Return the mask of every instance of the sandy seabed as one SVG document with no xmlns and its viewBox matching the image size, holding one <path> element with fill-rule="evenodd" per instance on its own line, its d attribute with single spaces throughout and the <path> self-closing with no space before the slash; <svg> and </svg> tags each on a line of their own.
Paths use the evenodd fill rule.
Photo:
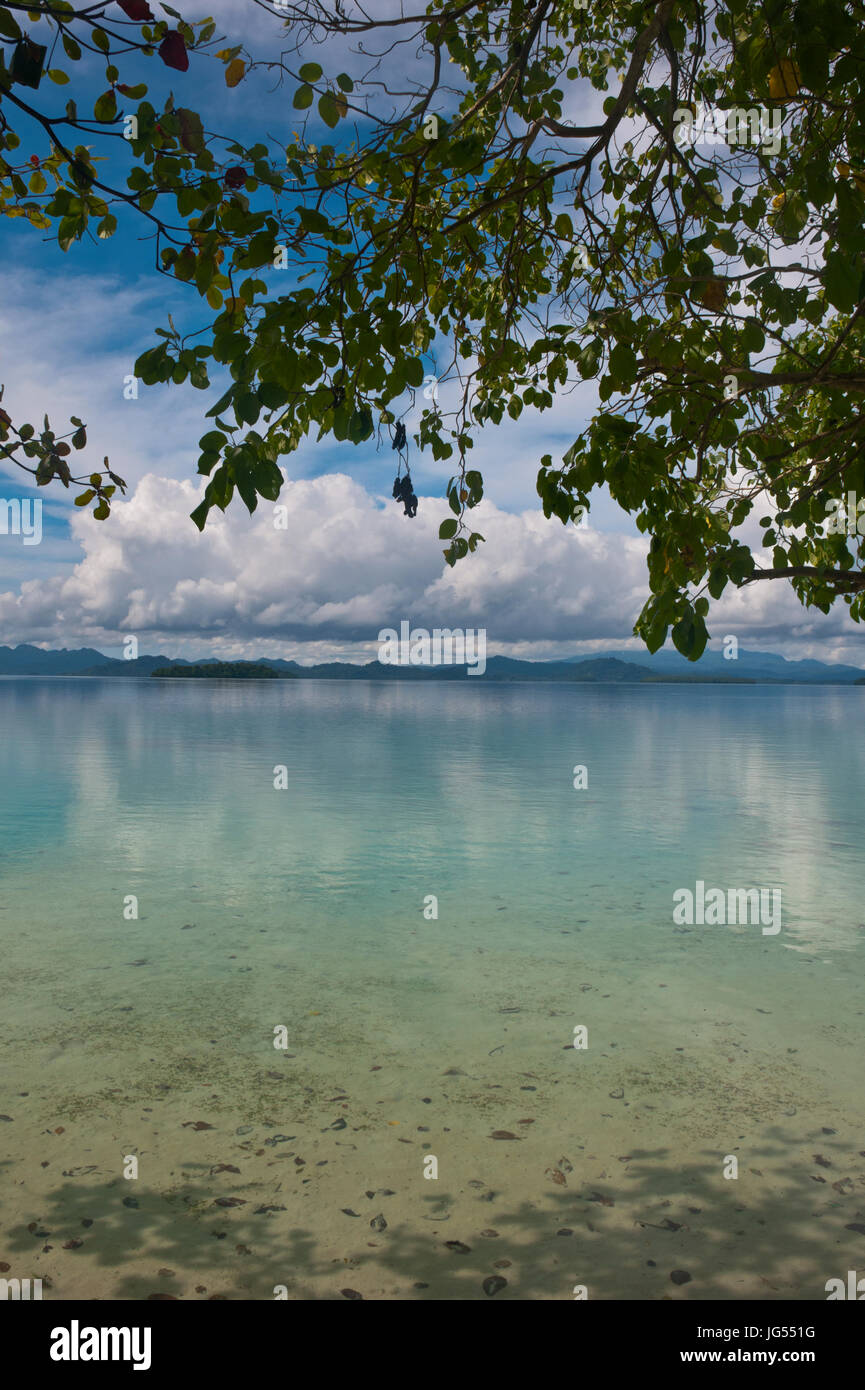
<svg viewBox="0 0 865 1390">
<path fill-rule="evenodd" d="M 5 1088 L 0 1256 L 8 1278 L 42 1278 L 44 1298 L 68 1299 L 573 1299 L 578 1285 L 593 1299 L 825 1299 L 825 1281 L 858 1266 L 865 1251 L 865 1170 L 855 1045 L 834 1024 L 815 1024 L 804 1048 L 802 1019 L 780 999 L 765 1008 L 731 997 L 728 1008 L 708 1007 L 688 988 L 687 965 L 674 990 L 649 970 L 603 980 L 587 968 L 526 958 L 519 985 L 502 992 L 499 964 L 489 952 L 485 987 L 444 1016 L 452 1035 L 444 1045 L 434 997 L 422 991 L 388 1022 L 344 1003 L 344 981 L 321 974 L 314 989 L 319 1007 L 307 1009 L 282 1050 L 263 1033 L 238 1050 L 237 1037 L 249 1032 L 248 978 L 237 972 L 203 1000 L 135 1024 L 136 1005 L 110 1004 L 88 1023 L 80 1010 L 65 1039 L 45 1039 L 34 1020 L 14 1087 Z M 574 993 L 590 1033 L 588 1050 L 573 1048 Z M 123 1177 L 131 1156 L 138 1161 L 138 1177 Z"/>
</svg>

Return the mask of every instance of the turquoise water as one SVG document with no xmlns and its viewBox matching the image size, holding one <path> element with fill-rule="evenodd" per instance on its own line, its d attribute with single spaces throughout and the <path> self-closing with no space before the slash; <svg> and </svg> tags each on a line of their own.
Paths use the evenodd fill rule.
<svg viewBox="0 0 865 1390">
<path fill-rule="evenodd" d="M 433 684 L 0 679 L 0 934 L 4 962 L 2 1142 L 9 1141 L 0 1235 L 27 1277 L 43 1273 L 65 1297 L 141 1297 L 168 1285 L 180 1296 L 272 1297 L 278 1283 L 293 1297 L 338 1297 L 345 1284 L 369 1297 L 480 1297 L 510 1234 L 500 1298 L 568 1297 L 575 1278 L 600 1297 L 823 1297 L 823 1281 L 856 1265 L 847 1228 L 864 1206 L 861 1064 L 865 919 L 862 891 L 863 688 Z M 701 880 L 708 886 L 781 890 L 781 932 L 765 935 L 758 925 L 673 925 L 673 894 Z M 220 1162 L 241 1169 L 235 1193 L 260 1195 L 278 1170 L 283 1214 L 216 1209 L 240 1240 L 203 1237 L 223 1175 L 208 1172 Z M 73 1252 L 34 1247 L 31 1220 L 73 1231 L 84 1191 L 92 1223 Z M 749 1240 L 733 1240 L 729 1218 L 744 1202 L 755 1223 Z M 741 1152 L 743 1172 L 734 1183 L 721 1177 L 723 1156 Z M 123 1155 L 139 1155 L 142 1175 L 131 1183 L 120 1172 Z M 668 1269 L 695 1267 L 683 1289 L 669 1285 Z M 438 1156 L 440 1177 L 423 1178 L 422 1153 Z M 569 1048 L 576 1025 L 588 1027 L 588 1049 Z M 132 1187 L 144 1194 L 137 1211 L 118 1205 Z M 456 1265 L 447 1238 L 471 1248 Z M 574 789 L 575 765 L 586 766 L 588 786 Z M 286 1028 L 287 1050 L 273 1048 L 275 1027 Z M 368 1225 L 390 1203 L 385 1231 Z"/>
</svg>

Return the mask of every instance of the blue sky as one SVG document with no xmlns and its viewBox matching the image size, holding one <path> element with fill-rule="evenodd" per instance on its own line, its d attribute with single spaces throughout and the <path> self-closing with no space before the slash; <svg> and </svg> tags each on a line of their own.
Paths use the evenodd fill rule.
<svg viewBox="0 0 865 1390">
<path fill-rule="evenodd" d="M 277 531 L 269 503 L 251 519 L 238 501 L 200 536 L 188 517 L 202 490 L 196 471 L 197 440 L 209 425 L 203 416 L 223 388 L 140 387 L 138 400 L 123 399 L 123 381 L 170 311 L 184 329 L 207 321 L 197 292 L 153 272 L 153 245 L 141 221 L 121 212 L 119 233 L 107 242 L 77 242 L 65 256 L 39 233 L 8 220 L 0 229 L 6 281 L 0 319 L 0 377 L 13 418 L 39 424 L 46 410 L 55 429 L 73 413 L 87 421 L 93 466 L 105 456 L 131 486 L 106 524 L 81 514 L 61 488 L 43 489 L 43 541 L 26 547 L 20 537 L 0 535 L 0 643 L 31 641 L 50 647 L 89 645 L 116 652 L 125 633 L 135 633 L 142 651 L 191 654 L 369 658 L 380 629 L 407 620 L 422 626 L 485 626 L 491 651 L 545 657 L 634 645 L 631 628 L 646 596 L 645 539 L 607 497 L 595 500 L 589 526 L 567 529 L 543 518 L 534 487 L 539 457 L 562 455 L 587 419 L 596 399 L 593 383 L 583 383 L 542 416 L 533 411 L 480 435 L 472 461 L 485 475 L 486 499 L 476 516 L 487 543 L 452 572 L 444 566 L 436 530 L 447 509 L 442 494 L 451 469 L 413 451 L 410 464 L 421 509 L 412 522 L 389 497 L 394 468 L 390 448 L 309 441 L 284 462 L 287 527 Z M 206 129 L 243 139 L 291 139 L 300 119 L 291 106 L 292 87 L 258 73 L 229 91 L 220 64 L 193 56 L 189 73 L 171 72 L 158 59 L 121 66 L 121 81 L 146 80 L 157 108 L 167 93 L 202 112 Z M 786 586 L 766 584 L 725 595 L 709 622 L 715 639 L 734 633 L 744 646 L 865 664 L 865 639 L 839 604 L 829 616 L 802 609 Z M 230 43 L 245 42 L 258 57 L 280 51 L 281 21 L 250 0 L 220 0 L 207 11 L 178 6 L 191 20 L 212 12 Z M 314 54 L 328 73 L 358 71 L 356 56 L 328 49 Z M 36 496 L 8 465 L 0 482 L 0 498 Z M 93 99 L 105 86 L 101 64 L 88 62 L 85 83 Z M 20 128 L 24 154 L 46 152 L 44 136 Z M 107 168 L 118 181 L 129 149 L 116 140 Z M 73 88 L 48 87 L 42 98 L 59 111 Z M 314 118 L 307 134 L 324 142 Z"/>
</svg>

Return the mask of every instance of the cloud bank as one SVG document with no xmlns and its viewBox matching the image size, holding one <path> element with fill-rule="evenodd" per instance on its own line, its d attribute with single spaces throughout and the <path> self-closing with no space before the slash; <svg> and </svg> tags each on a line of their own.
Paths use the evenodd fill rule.
<svg viewBox="0 0 865 1390">
<path fill-rule="evenodd" d="M 214 512 L 202 536 L 188 519 L 204 484 L 148 473 L 132 495 L 102 525 L 83 513 L 72 516 L 69 526 L 83 556 L 69 571 L 29 580 L 0 595 L 0 640 L 66 647 L 87 644 L 113 649 L 127 633 L 137 635 L 142 651 L 223 655 L 286 655 L 314 661 L 336 657 L 370 659 L 380 629 L 407 620 L 420 627 L 484 627 L 490 652 L 546 657 L 631 644 L 631 627 L 647 595 L 644 537 L 563 525 L 534 510 L 510 513 L 485 500 L 474 514 L 474 525 L 487 539 L 477 552 L 452 570 L 444 565 L 437 527 L 447 511 L 441 497 L 421 497 L 418 516 L 410 521 L 391 499 L 374 495 L 345 473 L 287 481 L 278 505 L 263 503 L 252 517 L 234 504 L 226 516 Z M 770 646 L 793 654 L 862 661 L 865 653 L 843 612 L 814 621 L 785 586 L 766 585 L 729 593 L 713 611 L 711 626 L 716 638 L 733 632 L 744 646 Z"/>
</svg>

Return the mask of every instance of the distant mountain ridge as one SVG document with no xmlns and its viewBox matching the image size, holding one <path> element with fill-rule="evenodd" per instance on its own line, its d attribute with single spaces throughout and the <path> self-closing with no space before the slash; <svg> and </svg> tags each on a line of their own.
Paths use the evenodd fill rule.
<svg viewBox="0 0 865 1390">
<path fill-rule="evenodd" d="M 698 663 L 690 663 L 674 651 L 666 650 L 654 654 L 624 650 L 548 661 L 528 661 L 502 656 L 489 657 L 483 677 L 469 677 L 462 666 L 388 666 L 375 660 L 361 665 L 337 661 L 306 667 L 292 660 L 267 658 L 253 659 L 279 673 L 307 679 L 398 680 L 485 680 L 497 682 L 536 680 L 561 683 L 631 683 L 677 681 L 743 683 L 850 684 L 865 681 L 865 670 L 848 665 L 825 663 L 812 659 L 790 661 L 776 654 L 739 650 L 738 660 L 726 660 L 721 652 L 707 651 Z M 46 651 L 25 643 L 16 647 L 0 646 L 0 676 L 65 676 L 131 678 L 149 677 L 155 669 L 215 664 L 216 658 L 193 660 L 148 654 L 129 661 L 107 657 L 96 649 Z"/>
<path fill-rule="evenodd" d="M 669 676 L 699 672 L 707 676 L 722 675 L 735 676 L 760 682 L 807 683 L 825 683 L 828 679 L 833 683 L 852 683 L 865 676 L 862 669 L 838 663 L 824 663 L 814 659 L 791 660 L 774 653 L 758 652 L 740 648 L 736 659 L 726 659 L 721 651 L 707 650 L 696 664 L 689 662 L 675 650 L 665 649 L 656 653 L 626 651 L 604 652 L 603 656 L 636 664 L 660 675 Z M 569 662 L 581 661 L 581 657 L 567 658 Z"/>
<path fill-rule="evenodd" d="M 25 675 L 82 674 L 85 666 L 103 663 L 107 660 L 101 652 L 88 648 L 73 650 L 46 651 L 30 645 L 22 644 L 14 648 L 0 645 L 0 674 L 5 675 L 21 674 Z"/>
</svg>

